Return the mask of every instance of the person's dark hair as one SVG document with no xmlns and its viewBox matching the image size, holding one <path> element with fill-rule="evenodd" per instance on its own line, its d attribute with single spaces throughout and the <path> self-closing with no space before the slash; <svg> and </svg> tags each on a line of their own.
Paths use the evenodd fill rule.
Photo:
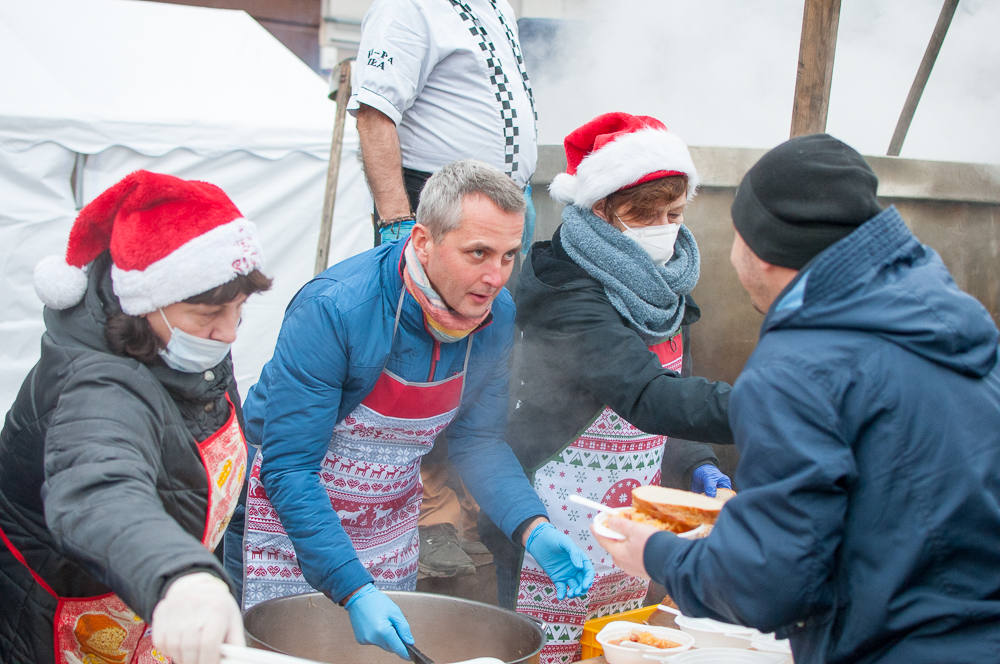
<svg viewBox="0 0 1000 664">
<path fill-rule="evenodd" d="M 609 220 L 613 219 L 614 215 L 626 214 L 639 221 L 650 221 L 657 218 L 662 208 L 687 192 L 688 180 L 687 175 L 672 175 L 614 192 L 600 202 Z"/>
<path fill-rule="evenodd" d="M 105 338 L 109 348 L 115 354 L 134 358 L 146 364 L 152 364 L 157 358 L 162 345 L 145 316 L 131 316 L 120 311 L 107 317 L 104 328 Z M 225 284 L 183 300 L 187 303 L 196 304 L 222 305 L 232 301 L 242 294 L 248 295 L 269 290 L 273 280 L 256 269 L 246 275 L 240 275 Z"/>
</svg>

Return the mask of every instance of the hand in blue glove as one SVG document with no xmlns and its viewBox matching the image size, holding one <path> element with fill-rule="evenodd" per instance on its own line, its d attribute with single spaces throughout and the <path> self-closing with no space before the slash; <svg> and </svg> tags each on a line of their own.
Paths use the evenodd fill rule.
<svg viewBox="0 0 1000 664">
<path fill-rule="evenodd" d="M 354 593 L 346 603 L 345 608 L 348 612 L 356 640 L 360 645 L 375 645 L 385 650 L 393 652 L 403 659 L 409 661 L 409 656 L 403 644 L 405 642 L 412 645 L 414 641 L 408 624 L 399 607 L 387 596 L 371 584 L 367 584 Z"/>
<path fill-rule="evenodd" d="M 730 478 L 723 473 L 714 465 L 710 463 L 706 463 L 695 469 L 692 475 L 692 479 L 691 492 L 704 493 L 710 497 L 716 497 L 717 488 L 721 488 L 732 489 L 732 484 Z"/>
<path fill-rule="evenodd" d="M 552 524 L 546 522 L 536 527 L 531 533 L 526 543 L 526 549 L 548 575 L 555 585 L 558 600 L 586 595 L 593 583 L 595 574 L 593 565 L 584 552 L 572 542 L 570 538 L 556 529 Z"/>
<path fill-rule="evenodd" d="M 381 241 L 383 244 L 397 240 L 401 238 L 406 238 L 410 236 L 411 231 L 415 224 L 414 220 L 407 221 L 394 224 L 380 229 Z"/>
</svg>

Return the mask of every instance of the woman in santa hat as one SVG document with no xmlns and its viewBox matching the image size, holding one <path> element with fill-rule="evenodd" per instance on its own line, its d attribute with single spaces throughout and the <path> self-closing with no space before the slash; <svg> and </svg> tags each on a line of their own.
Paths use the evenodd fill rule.
<svg viewBox="0 0 1000 664">
<path fill-rule="evenodd" d="M 695 193 L 699 179 L 686 145 L 655 118 L 609 112 L 573 131 L 565 140 L 568 170 L 554 178 L 549 191 L 554 199 L 567 205 L 552 240 L 534 244 L 516 287 L 517 324 L 523 335 L 520 363 L 511 382 L 515 407 L 510 416 L 507 440 L 531 476 L 556 528 L 569 536 L 591 557 L 597 576 L 587 597 L 557 604 L 551 582 L 529 555 L 498 536 L 491 524 L 481 523 L 482 537 L 496 554 L 501 605 L 541 617 L 548 623 L 548 641 L 542 653 L 542 664 L 579 660 L 583 621 L 641 607 L 649 582 L 623 573 L 594 540 L 588 528 L 594 513 L 566 499 L 575 494 L 615 507 L 630 505 L 633 487 L 662 483 L 714 495 L 717 487 L 732 488 L 708 443 L 732 444 L 727 415 L 729 385 L 690 377 L 687 328 L 701 316 L 690 295 L 699 277 L 700 256 L 694 237 L 683 224 L 685 208 Z"/>
<path fill-rule="evenodd" d="M 65 257 L 46 258 L 35 270 L 35 287 L 45 306 L 41 357 L 24 382 L 0 436 L 0 661 L 12 663 L 110 664 L 136 662 L 215 663 L 221 643 L 244 644 L 241 616 L 227 577 L 213 551 L 226 528 L 246 474 L 246 450 L 230 352 L 246 297 L 269 288 L 255 228 L 217 186 L 138 170 L 99 196 L 81 211 L 72 228 Z"/>
</svg>

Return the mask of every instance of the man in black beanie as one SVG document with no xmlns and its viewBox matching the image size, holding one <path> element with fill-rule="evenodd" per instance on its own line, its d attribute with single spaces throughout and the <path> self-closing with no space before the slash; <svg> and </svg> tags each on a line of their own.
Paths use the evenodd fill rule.
<svg viewBox="0 0 1000 664">
<path fill-rule="evenodd" d="M 744 177 L 731 210 L 736 231 L 731 260 L 755 307 L 765 314 L 759 343 L 730 394 L 730 421 L 741 456 L 735 479 L 740 493 L 726 504 L 709 538 L 692 542 L 621 518 L 608 524 L 626 536 L 624 543 L 597 537 L 622 569 L 661 582 L 684 613 L 745 625 L 790 638 L 796 663 L 867 663 L 996 662 L 1000 656 L 1000 334 L 985 307 L 957 287 L 937 254 L 914 237 L 893 206 L 881 211 L 876 199 L 877 179 L 858 152 L 828 135 L 796 137 L 767 153 Z"/>
</svg>

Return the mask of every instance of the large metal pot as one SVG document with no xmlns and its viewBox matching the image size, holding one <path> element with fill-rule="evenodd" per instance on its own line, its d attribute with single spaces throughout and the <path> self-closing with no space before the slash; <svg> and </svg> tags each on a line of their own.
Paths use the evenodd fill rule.
<svg viewBox="0 0 1000 664">
<path fill-rule="evenodd" d="M 511 664 L 538 664 L 540 652 L 545 643 L 544 624 L 539 620 L 483 603 L 428 593 L 387 591 L 387 595 L 400 607 L 410 626 L 418 648 L 437 664 L 457 662 L 478 657 L 495 657 Z M 320 593 L 309 593 L 264 601 L 245 612 L 244 623 L 249 646 L 334 664 L 402 664 L 399 657 L 374 646 L 362 646 L 356 643 L 347 612 Z"/>
</svg>

